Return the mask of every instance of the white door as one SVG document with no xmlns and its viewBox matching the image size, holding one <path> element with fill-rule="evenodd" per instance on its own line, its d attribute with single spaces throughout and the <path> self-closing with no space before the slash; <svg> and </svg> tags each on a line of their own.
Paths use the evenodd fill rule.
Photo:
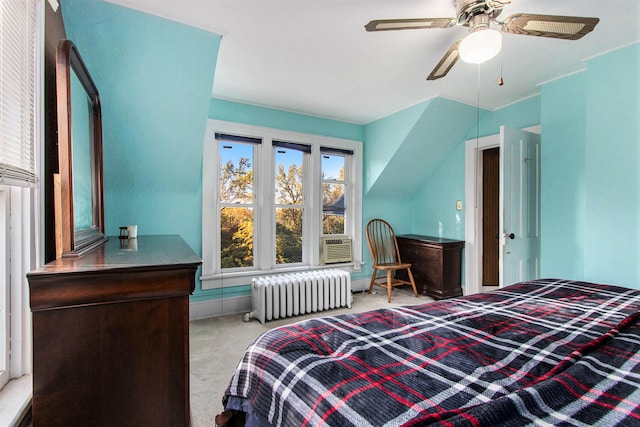
<svg viewBox="0 0 640 427">
<path fill-rule="evenodd" d="M 526 280 L 538 279 L 539 273 L 540 245 L 540 135 L 516 129 L 500 126 L 500 145 L 501 149 L 500 164 L 501 168 L 500 179 L 500 212 L 501 248 L 499 261 L 500 267 L 500 287 Z"/>
</svg>

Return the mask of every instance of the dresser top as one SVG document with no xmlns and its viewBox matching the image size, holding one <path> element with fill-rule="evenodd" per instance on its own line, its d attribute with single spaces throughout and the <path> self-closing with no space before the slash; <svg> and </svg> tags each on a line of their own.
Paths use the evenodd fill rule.
<svg viewBox="0 0 640 427">
<path fill-rule="evenodd" d="M 439 237 L 428 236 L 412 234 L 407 234 L 405 235 L 397 235 L 398 238 L 402 238 L 420 241 L 430 243 L 446 244 L 453 243 L 464 243 L 464 241 Z"/>
<path fill-rule="evenodd" d="M 201 264 L 201 260 L 181 237 L 177 235 L 156 235 L 152 236 L 140 236 L 136 239 L 120 239 L 116 236 L 111 236 L 105 244 L 79 257 L 66 257 L 55 260 L 29 273 L 28 276 L 44 275 L 68 272 L 93 271 L 127 268 L 152 268 L 157 267 L 185 265 L 197 266 Z"/>
</svg>

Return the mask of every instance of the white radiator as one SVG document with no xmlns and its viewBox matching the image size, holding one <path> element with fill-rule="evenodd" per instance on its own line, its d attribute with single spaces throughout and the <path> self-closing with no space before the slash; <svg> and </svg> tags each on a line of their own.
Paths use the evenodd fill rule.
<svg viewBox="0 0 640 427">
<path fill-rule="evenodd" d="M 351 309 L 351 278 L 349 273 L 338 269 L 324 269 L 326 270 L 308 271 L 261 277 L 252 279 L 252 311 L 244 316 L 244 320 L 248 321 L 253 318 L 257 318 L 261 323 L 267 321 L 346 306 Z"/>
</svg>

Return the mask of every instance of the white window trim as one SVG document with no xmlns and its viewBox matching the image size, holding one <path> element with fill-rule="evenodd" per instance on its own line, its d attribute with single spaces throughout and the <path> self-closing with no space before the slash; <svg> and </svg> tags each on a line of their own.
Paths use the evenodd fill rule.
<svg viewBox="0 0 640 427">
<path fill-rule="evenodd" d="M 37 207 L 35 190 L 28 188 L 0 186 L 0 224 L 2 225 L 5 245 L 0 248 L 0 256 L 6 268 L 6 289 L 8 298 L 7 305 L 9 322 L 7 330 L 9 334 L 10 357 L 7 364 L 9 381 L 0 392 L 0 399 L 3 403 L 0 407 L 0 425 L 13 425 L 23 412 L 32 396 L 31 373 L 32 369 L 31 362 L 32 349 L 31 344 L 31 314 L 29 304 L 29 289 L 26 274 L 36 266 L 36 243 L 40 240 L 36 238 L 35 214 Z"/>
<path fill-rule="evenodd" d="M 362 264 L 362 142 L 358 141 L 289 131 L 210 119 L 207 123 L 203 148 L 202 234 L 202 250 L 203 262 L 201 280 L 203 290 L 250 284 L 251 277 L 286 272 L 325 268 L 340 268 L 350 272 L 359 272 Z M 308 159 L 309 170 L 304 179 L 308 179 L 312 176 L 320 176 L 321 167 L 320 146 L 332 147 L 353 151 L 351 167 L 345 170 L 345 176 L 352 185 L 345 197 L 348 208 L 354 210 L 353 220 L 347 223 L 345 233 L 352 238 L 353 262 L 344 264 L 320 265 L 319 241 L 322 217 L 322 209 L 309 209 L 309 217 L 304 219 L 305 235 L 311 237 L 310 241 L 305 247 L 303 262 L 284 266 L 275 266 L 263 257 L 254 268 L 221 271 L 218 265 L 219 239 L 219 216 L 217 210 L 218 160 L 218 146 L 215 136 L 215 132 L 262 138 L 263 149 L 255 150 L 254 164 L 260 167 L 263 179 L 257 179 L 254 188 L 257 206 L 273 206 L 273 187 L 265 183 L 273 181 L 274 167 L 274 154 L 266 155 L 265 147 L 271 148 L 271 140 L 283 140 L 312 145 L 312 151 Z M 255 219 L 261 223 L 255 225 L 263 233 L 275 234 L 273 223 L 274 212 L 264 216 L 258 209 Z M 311 185 L 308 197 L 321 203 L 321 194 L 319 185 Z M 261 239 L 257 250 L 263 253 L 272 252 L 271 243 L 272 239 Z M 267 173 L 272 177 L 271 181 L 266 181 Z"/>
<path fill-rule="evenodd" d="M 43 242 L 40 238 L 44 223 L 44 217 L 41 213 L 41 204 L 45 196 L 35 184 L 35 188 L 1 186 L 0 191 L 3 199 L 0 225 L 7 232 L 0 255 L 10 275 L 7 279 L 11 297 L 7 307 L 10 312 L 10 340 L 9 381 L 0 391 L 0 425 L 17 425 L 27 409 L 32 397 L 32 326 L 29 302 L 29 288 L 26 277 L 27 273 L 42 263 L 42 248 Z M 45 1 L 39 0 L 28 0 L 33 2 L 36 9 L 36 53 L 35 72 L 36 76 L 33 100 L 35 111 L 33 136 L 35 140 L 34 165 L 37 173 L 42 173 L 43 153 L 42 149 L 44 114 L 44 66 L 43 62 Z"/>
<path fill-rule="evenodd" d="M 0 334 L 0 348 L 2 351 L 0 355 L 0 389 L 8 383 L 10 376 L 10 349 L 11 327 L 10 317 L 11 309 L 11 276 L 12 272 L 11 263 L 11 224 L 10 197 L 11 187 L 0 186 L 0 242 L 4 243 L 0 247 L 0 274 L 3 274 L 0 278 L 0 313 L 3 315 L 0 324 L 5 324 Z"/>
</svg>

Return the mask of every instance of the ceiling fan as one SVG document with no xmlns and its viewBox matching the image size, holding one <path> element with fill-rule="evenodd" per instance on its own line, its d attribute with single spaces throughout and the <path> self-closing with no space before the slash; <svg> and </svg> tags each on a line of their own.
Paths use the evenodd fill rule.
<svg viewBox="0 0 640 427">
<path fill-rule="evenodd" d="M 482 63 L 494 57 L 501 50 L 502 36 L 500 32 L 572 40 L 579 39 L 593 30 L 600 18 L 532 14 L 513 14 L 501 22 L 497 19 L 504 7 L 510 4 L 512 0 L 455 0 L 456 17 L 446 18 L 421 18 L 374 20 L 365 25 L 366 31 L 380 31 L 414 29 L 449 28 L 457 25 L 469 27 L 469 34 L 452 45 L 427 78 L 428 81 L 444 77 L 459 59 L 471 63 Z M 491 28 L 491 22 L 499 27 L 499 31 Z"/>
</svg>

